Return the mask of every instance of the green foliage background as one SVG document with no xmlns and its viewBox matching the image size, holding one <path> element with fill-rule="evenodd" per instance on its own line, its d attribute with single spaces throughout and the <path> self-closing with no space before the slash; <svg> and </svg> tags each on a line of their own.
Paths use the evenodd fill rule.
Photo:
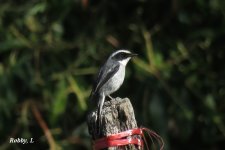
<svg viewBox="0 0 225 150">
<path fill-rule="evenodd" d="M 125 82 L 121 88 L 114 96 L 127 97 L 131 99 L 139 125 L 143 125 L 156 131 L 163 137 L 166 143 L 166 149 L 177 150 L 201 149 L 216 150 L 222 149 L 225 141 L 225 55 L 225 0 L 136 0 L 122 1 L 116 0 L 112 1 L 100 0 L 95 1 L 83 0 L 33 0 L 29 1 L 21 0 L 0 1 L 0 149 L 54 149 L 91 149 L 91 144 L 85 121 L 85 116 L 87 109 L 87 102 L 91 87 L 99 67 L 113 50 L 122 48 L 129 49 L 139 54 L 128 66 Z M 46 124 L 50 130 L 53 137 L 52 146 L 48 141 L 32 110 L 32 105 L 37 108 Z M 34 138 L 35 144 L 9 144 L 9 137 Z"/>
</svg>

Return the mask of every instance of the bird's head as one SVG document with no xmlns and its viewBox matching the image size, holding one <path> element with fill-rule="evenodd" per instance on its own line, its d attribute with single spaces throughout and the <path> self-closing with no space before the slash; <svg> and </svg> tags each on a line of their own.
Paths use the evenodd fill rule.
<svg viewBox="0 0 225 150">
<path fill-rule="evenodd" d="M 115 51 L 115 52 L 111 54 L 110 59 L 117 62 L 121 63 L 122 65 L 126 65 L 131 58 L 135 56 L 137 56 L 137 54 L 133 53 L 129 52 L 131 51 L 125 50 L 119 50 Z"/>
</svg>

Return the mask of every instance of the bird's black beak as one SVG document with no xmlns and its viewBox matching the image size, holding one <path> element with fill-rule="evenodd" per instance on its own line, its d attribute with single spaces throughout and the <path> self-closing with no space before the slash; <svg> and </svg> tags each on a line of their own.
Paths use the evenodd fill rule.
<svg viewBox="0 0 225 150">
<path fill-rule="evenodd" d="M 134 53 L 130 53 L 129 56 L 132 57 L 138 56 L 138 54 Z"/>
</svg>

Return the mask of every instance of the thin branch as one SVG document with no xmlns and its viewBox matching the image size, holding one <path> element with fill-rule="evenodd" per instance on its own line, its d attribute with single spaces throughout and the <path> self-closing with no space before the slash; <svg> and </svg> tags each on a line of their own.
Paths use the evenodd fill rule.
<svg viewBox="0 0 225 150">
<path fill-rule="evenodd" d="M 45 135 L 50 146 L 50 150 L 56 150 L 57 146 L 53 137 L 47 125 L 41 115 L 39 111 L 34 102 L 31 102 L 31 109 L 37 121 L 44 132 Z"/>
</svg>

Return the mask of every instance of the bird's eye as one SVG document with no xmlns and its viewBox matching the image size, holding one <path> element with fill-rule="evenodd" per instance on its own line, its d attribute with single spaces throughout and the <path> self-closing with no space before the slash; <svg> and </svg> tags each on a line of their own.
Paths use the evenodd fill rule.
<svg viewBox="0 0 225 150">
<path fill-rule="evenodd" d="M 127 58 L 127 54 L 126 53 L 122 53 L 119 55 L 119 59 L 123 59 Z"/>
<path fill-rule="evenodd" d="M 125 59 L 126 58 L 126 54 L 124 53 L 123 52 L 120 56 L 121 59 Z"/>
</svg>

